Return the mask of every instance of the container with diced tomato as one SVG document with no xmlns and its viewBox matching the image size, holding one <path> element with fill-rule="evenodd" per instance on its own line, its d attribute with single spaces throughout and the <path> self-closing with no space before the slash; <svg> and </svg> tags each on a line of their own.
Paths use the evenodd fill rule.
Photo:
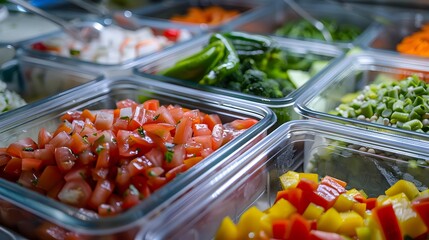
<svg viewBox="0 0 429 240">
<path fill-rule="evenodd" d="M 210 184 L 194 189 L 193 194 L 185 197 L 180 200 L 186 207 L 176 211 L 169 209 L 163 214 L 169 218 L 162 217 L 155 220 L 150 230 L 142 229 L 137 238 L 155 239 L 331 239 L 428 239 L 429 193 L 428 167 L 421 163 L 429 157 L 428 143 L 411 141 L 404 138 L 378 132 L 370 132 L 338 124 L 311 120 L 287 122 L 276 129 L 267 137 L 254 146 L 250 151 L 231 166 L 219 172 L 218 176 L 210 179 Z"/>
<path fill-rule="evenodd" d="M 234 163 L 235 159 L 264 137 L 268 128 L 275 122 L 275 115 L 268 109 L 221 96 L 188 89 L 137 77 L 107 79 L 87 84 L 79 89 L 42 103 L 29 111 L 21 111 L 12 116 L 15 120 L 0 124 L 0 223 L 15 230 L 28 237 L 39 239 L 104 239 L 108 236 L 114 239 L 133 239 L 138 229 L 147 227 L 168 208 L 180 209 L 177 200 L 191 192 L 193 188 L 206 184 L 206 180 L 215 175 L 219 169 Z"/>
</svg>

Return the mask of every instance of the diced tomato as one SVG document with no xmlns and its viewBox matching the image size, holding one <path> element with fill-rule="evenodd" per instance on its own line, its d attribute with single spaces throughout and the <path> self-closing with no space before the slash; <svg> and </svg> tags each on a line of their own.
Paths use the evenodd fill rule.
<svg viewBox="0 0 429 240">
<path fill-rule="evenodd" d="M 35 158 L 35 156 L 34 151 L 22 151 L 21 154 L 21 158 Z"/>
<path fill-rule="evenodd" d="M 258 123 L 258 121 L 254 119 L 239 119 L 235 120 L 230 123 L 232 127 L 236 129 L 237 130 L 247 129 L 251 127 L 257 123 Z"/>
<path fill-rule="evenodd" d="M 219 116 L 216 114 L 207 114 L 204 116 L 203 123 L 208 125 L 209 129 L 212 130 L 215 125 L 218 124 L 222 124 L 222 123 Z"/>
<path fill-rule="evenodd" d="M 82 164 L 87 165 L 91 163 L 92 162 L 96 161 L 97 158 L 93 152 L 88 149 L 82 152 L 78 155 L 78 161 Z"/>
<path fill-rule="evenodd" d="M 37 42 L 31 45 L 32 49 L 40 51 L 47 51 L 48 49 L 44 43 L 42 42 Z"/>
<path fill-rule="evenodd" d="M 125 209 L 128 209 L 136 205 L 140 202 L 140 197 L 139 199 L 140 194 L 136 188 L 131 184 L 128 189 L 124 192 L 124 198 L 122 207 Z"/>
<path fill-rule="evenodd" d="M 120 192 L 121 192 L 125 191 L 128 186 L 130 182 L 131 177 L 127 166 L 123 166 L 119 167 L 117 172 L 115 181 L 118 187 Z"/>
<path fill-rule="evenodd" d="M 11 156 L 6 152 L 6 148 L 0 148 L 0 167 L 5 165 L 9 162 L 8 161 L 13 157 Z"/>
<path fill-rule="evenodd" d="M 212 140 L 211 138 L 212 144 L 212 149 L 215 150 L 216 150 L 222 146 L 223 142 L 223 128 L 222 124 L 217 124 L 213 127 L 212 134 Z"/>
<path fill-rule="evenodd" d="M 136 133 L 130 131 L 120 130 L 117 135 L 117 141 L 119 148 L 119 155 L 125 157 L 135 156 L 139 154 L 147 152 L 152 148 L 153 144 L 152 139 L 151 139 L 147 136 L 143 137 Z"/>
<path fill-rule="evenodd" d="M 184 164 L 182 164 L 178 166 L 169 170 L 166 174 L 165 176 L 167 181 L 171 181 L 174 178 L 180 173 L 184 172 L 186 169 L 186 165 Z"/>
<path fill-rule="evenodd" d="M 185 146 L 185 150 L 188 155 L 196 156 L 200 156 L 201 152 L 201 151 L 203 148 L 202 144 L 197 142 L 189 141 L 191 142 L 186 143 Z"/>
<path fill-rule="evenodd" d="M 203 123 L 202 122 L 201 113 L 198 109 L 193 109 L 195 110 L 189 110 L 185 112 L 184 111 L 183 118 L 186 117 L 191 119 L 192 121 L 192 125 L 199 124 Z"/>
<path fill-rule="evenodd" d="M 109 204 L 100 204 L 98 207 L 98 214 L 103 217 L 109 216 L 113 216 L 117 214 L 117 212 L 115 208 L 111 205 Z"/>
<path fill-rule="evenodd" d="M 3 170 L 6 174 L 13 178 L 17 178 L 20 176 L 22 169 L 22 160 L 19 158 L 12 157 L 6 165 Z"/>
<path fill-rule="evenodd" d="M 33 187 L 37 184 L 37 176 L 32 172 L 34 171 L 29 171 L 25 170 L 27 171 L 22 171 L 18 180 L 17 179 L 17 183 L 21 185 L 22 186 L 35 190 L 38 190 Z"/>
<path fill-rule="evenodd" d="M 145 157 L 136 157 L 138 158 L 134 158 L 128 165 L 128 171 L 131 177 L 138 175 L 136 174 L 144 173 L 146 169 L 147 169 L 153 166 L 152 162 L 148 159 Z"/>
<path fill-rule="evenodd" d="M 16 157 L 21 157 L 22 152 L 25 151 L 33 151 L 38 148 L 37 144 L 30 138 L 25 138 L 9 145 L 6 151 L 9 155 Z"/>
<path fill-rule="evenodd" d="M 131 184 L 139 191 L 139 198 L 142 199 L 149 197 L 151 194 L 150 190 L 147 184 L 147 178 L 143 176 L 139 175 L 138 176 L 134 176 L 131 180 Z"/>
<path fill-rule="evenodd" d="M 179 107 L 178 106 L 174 107 L 170 105 L 167 109 L 168 109 L 171 115 L 176 123 L 179 122 L 182 117 L 183 117 L 184 113 L 183 108 Z"/>
<path fill-rule="evenodd" d="M 147 132 L 158 136 L 162 138 L 164 141 L 171 137 L 170 131 L 174 129 L 175 129 L 175 125 L 172 125 L 168 123 L 154 123 L 152 124 L 147 124 L 143 125 L 143 129 Z"/>
<path fill-rule="evenodd" d="M 205 158 L 209 156 L 209 155 L 213 153 L 213 149 L 209 148 L 206 148 L 202 150 L 201 151 L 200 153 L 201 157 Z"/>
<path fill-rule="evenodd" d="M 113 192 L 114 188 L 114 182 L 110 180 L 98 180 L 96 186 L 89 199 L 88 205 L 92 208 L 94 209 L 98 209 L 98 206 L 107 202 L 108 198 L 110 197 Z"/>
<path fill-rule="evenodd" d="M 188 169 L 192 167 L 198 163 L 205 158 L 202 157 L 200 156 L 198 157 L 194 157 L 188 158 L 184 160 L 184 163 L 186 167 L 186 169 Z"/>
<path fill-rule="evenodd" d="M 123 100 L 116 102 L 116 107 L 120 109 L 124 108 L 128 108 L 129 107 L 133 109 L 135 109 L 139 104 L 134 101 L 130 99 L 126 99 L 124 100 Z"/>
<path fill-rule="evenodd" d="M 186 154 L 185 149 L 183 144 L 177 144 L 179 145 L 175 145 L 172 150 L 168 150 L 165 154 L 165 161 L 164 161 L 162 166 L 167 170 L 169 170 L 183 164 Z"/>
<path fill-rule="evenodd" d="M 55 186 L 52 188 L 47 192 L 47 196 L 53 199 L 59 200 L 58 197 L 59 192 L 61 191 L 65 184 L 65 181 L 62 179 L 61 179 L 57 182 L 56 182 Z"/>
<path fill-rule="evenodd" d="M 140 127 L 145 123 L 146 123 L 146 109 L 142 108 L 144 107 L 137 106 L 135 109 L 133 116 L 130 120 L 128 126 L 128 130 L 130 130 L 132 131 Z"/>
<path fill-rule="evenodd" d="M 167 179 L 164 177 L 155 177 L 148 179 L 147 183 L 151 191 L 155 191 L 162 187 L 163 186 L 167 183 Z"/>
<path fill-rule="evenodd" d="M 78 154 L 84 151 L 89 148 L 89 144 L 87 140 L 76 132 L 74 132 L 71 137 L 71 139 L 69 145 L 69 146 L 73 153 Z"/>
<path fill-rule="evenodd" d="M 160 105 L 160 104 L 159 100 L 153 99 L 149 99 L 151 100 L 148 100 L 143 103 L 143 107 L 147 110 L 150 110 L 157 111 Z"/>
<path fill-rule="evenodd" d="M 100 111 L 96 114 L 96 118 L 94 123 L 96 128 L 100 130 L 108 130 L 112 128 L 114 117 L 113 112 L 109 111 Z"/>
<path fill-rule="evenodd" d="M 340 235 L 336 233 L 326 232 L 318 230 L 311 230 L 309 236 L 309 240 L 343 240 L 344 238 Z"/>
<path fill-rule="evenodd" d="M 88 120 L 93 123 L 95 122 L 96 117 L 90 110 L 86 109 L 82 111 L 81 118 L 84 120 Z"/>
<path fill-rule="evenodd" d="M 160 150 L 156 148 L 152 148 L 149 152 L 144 155 L 146 158 L 150 160 L 153 165 L 157 167 L 161 167 L 164 159 L 164 153 Z"/>
<path fill-rule="evenodd" d="M 160 106 L 156 112 L 155 115 L 156 119 L 154 119 L 158 122 L 165 123 L 175 126 L 176 122 L 173 117 L 170 113 L 170 111 L 164 106 Z"/>
<path fill-rule="evenodd" d="M 66 183 L 58 194 L 58 197 L 61 202 L 72 205 L 72 206 L 81 207 L 85 207 L 87 204 L 89 199 L 90 199 L 92 192 L 92 190 L 90 186 L 87 182 L 82 179 L 83 180 L 77 180 L 67 181 Z"/>
<path fill-rule="evenodd" d="M 54 136 L 53 139 L 48 143 L 51 144 L 56 148 L 60 147 L 64 147 L 69 145 L 68 144 L 71 138 L 70 138 L 69 134 L 64 131 L 63 131 Z"/>
<path fill-rule="evenodd" d="M 169 40 L 174 42 L 178 40 L 180 36 L 180 30 L 176 29 L 168 28 L 170 29 L 166 29 L 163 33 L 164 36 Z"/>
<path fill-rule="evenodd" d="M 43 221 L 37 228 L 36 232 L 38 240 L 39 239 L 47 239 L 51 240 L 56 239 L 54 240 L 61 239 L 65 239 L 67 234 L 67 231 L 56 225 L 46 221 Z"/>
<path fill-rule="evenodd" d="M 193 142 L 195 142 L 201 144 L 202 148 L 205 149 L 212 149 L 212 137 L 210 136 L 204 135 L 206 136 L 197 136 L 192 138 Z"/>
<path fill-rule="evenodd" d="M 102 143 L 96 150 L 98 155 L 96 164 L 96 168 L 108 168 L 110 165 L 110 145 L 107 143 Z"/>
<path fill-rule="evenodd" d="M 54 137 L 58 135 L 59 133 L 64 132 L 68 135 L 73 131 L 73 129 L 71 124 L 72 123 L 68 121 L 64 121 L 63 123 L 58 126 L 53 135 Z"/>
<path fill-rule="evenodd" d="M 39 130 L 38 139 L 38 147 L 40 148 L 44 148 L 47 143 L 49 143 L 52 138 L 52 134 L 45 129 L 46 128 L 42 128 Z"/>
<path fill-rule="evenodd" d="M 43 171 L 39 178 L 36 186 L 46 191 L 50 191 L 51 189 L 55 187 L 55 185 L 63 179 L 63 175 L 61 174 L 59 169 L 55 166 L 47 166 Z"/>
<path fill-rule="evenodd" d="M 38 170 L 42 167 L 43 161 L 39 159 L 31 158 L 23 158 L 22 161 L 22 170 L 25 171 L 29 171 L 33 170 L 37 171 Z"/>
<path fill-rule="evenodd" d="M 207 124 L 194 124 L 193 127 L 193 136 L 197 136 L 210 135 L 212 134 L 211 130 L 209 129 Z"/>
<path fill-rule="evenodd" d="M 74 120 L 79 120 L 81 119 L 81 115 L 82 113 L 83 112 L 79 111 L 73 110 L 75 111 L 69 111 L 64 114 L 60 119 L 62 122 L 66 121 L 70 123 Z"/>
<path fill-rule="evenodd" d="M 55 158 L 57 165 L 60 170 L 60 171 L 65 172 L 69 171 L 75 164 L 76 162 L 76 157 L 68 147 L 60 147 L 55 149 Z"/>
<path fill-rule="evenodd" d="M 116 133 L 120 130 L 128 130 L 129 124 L 129 120 L 127 119 L 118 119 L 113 123 L 112 130 L 115 134 Z"/>
<path fill-rule="evenodd" d="M 145 175 L 148 179 L 149 179 L 157 177 L 159 177 L 165 172 L 163 168 L 161 167 L 151 167 L 147 169 L 146 168 Z"/>
<path fill-rule="evenodd" d="M 72 168 L 68 173 L 64 175 L 64 180 L 68 181 L 77 180 L 86 180 L 89 178 L 90 174 L 90 170 L 88 166 L 78 166 L 80 167 L 76 167 Z"/>
</svg>

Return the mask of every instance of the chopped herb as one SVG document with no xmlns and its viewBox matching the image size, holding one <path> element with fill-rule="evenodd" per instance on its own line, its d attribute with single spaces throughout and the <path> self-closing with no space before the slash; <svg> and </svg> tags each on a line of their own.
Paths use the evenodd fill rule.
<svg viewBox="0 0 429 240">
<path fill-rule="evenodd" d="M 88 136 L 86 135 L 85 135 L 82 137 L 84 142 L 87 144 L 89 144 L 88 139 L 87 140 Z"/>
<path fill-rule="evenodd" d="M 130 119 L 129 116 L 123 116 L 121 117 L 120 118 L 120 119 L 125 120 L 129 120 Z"/>
<path fill-rule="evenodd" d="M 97 136 L 97 133 L 93 133 L 93 136 Z"/>
<path fill-rule="evenodd" d="M 180 124 L 181 120 L 179 120 L 176 125 Z"/>
<path fill-rule="evenodd" d="M 117 141 L 115 137 L 114 139 L 113 137 L 112 142 L 117 143 Z"/>
<path fill-rule="evenodd" d="M 79 172 L 79 175 L 84 179 L 86 179 L 86 177 L 85 173 L 81 172 Z"/>
<path fill-rule="evenodd" d="M 31 152 L 35 150 L 31 147 L 25 147 L 24 146 L 23 151 L 30 151 Z"/>
<path fill-rule="evenodd" d="M 104 142 L 105 136 L 106 135 L 102 135 L 94 142 L 96 143 L 100 143 Z"/>
<path fill-rule="evenodd" d="M 131 183 L 129 187 L 130 193 L 130 194 L 135 195 L 139 195 L 139 192 L 137 188 L 132 184 Z"/>
<path fill-rule="evenodd" d="M 109 213 L 113 212 L 112 211 L 112 210 L 109 206 L 107 209 L 108 214 Z"/>
<path fill-rule="evenodd" d="M 98 145 L 96 149 L 97 154 L 101 154 L 99 153 L 106 148 L 102 147 L 104 146 Z"/>
<path fill-rule="evenodd" d="M 172 150 L 174 148 L 175 144 L 168 142 L 166 142 L 165 145 L 167 149 Z"/>
<path fill-rule="evenodd" d="M 156 177 L 157 176 L 155 172 L 153 170 L 149 170 L 148 173 L 148 175 L 152 177 Z"/>
<path fill-rule="evenodd" d="M 155 116 L 154 115 L 153 120 L 156 121 L 160 116 L 160 114 L 159 114 Z"/>
<path fill-rule="evenodd" d="M 80 54 L 80 50 L 73 49 L 69 49 L 71 50 L 69 51 L 71 56 L 79 56 Z"/>
<path fill-rule="evenodd" d="M 165 154 L 165 159 L 167 163 L 171 163 L 173 157 L 174 151 L 172 150 L 168 150 Z"/>
<path fill-rule="evenodd" d="M 144 129 L 140 126 L 137 130 L 140 136 L 144 138 L 145 136 Z"/>
<path fill-rule="evenodd" d="M 38 179 L 36 178 L 31 180 L 31 184 L 35 186 L 38 184 Z"/>
</svg>

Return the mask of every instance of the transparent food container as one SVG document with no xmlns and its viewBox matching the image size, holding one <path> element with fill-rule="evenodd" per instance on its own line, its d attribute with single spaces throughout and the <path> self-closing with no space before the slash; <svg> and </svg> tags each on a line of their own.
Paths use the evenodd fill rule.
<svg viewBox="0 0 429 240">
<path fill-rule="evenodd" d="M 139 65 L 135 69 L 136 74 L 155 78 L 159 80 L 198 89 L 230 96 L 236 98 L 248 100 L 260 105 L 266 106 L 272 109 L 277 115 L 278 121 L 278 125 L 289 120 L 299 118 L 293 110 L 291 106 L 304 89 L 311 87 L 314 83 L 314 76 L 310 79 L 302 86 L 298 89 L 293 91 L 283 98 L 267 98 L 259 96 L 247 94 L 236 91 L 226 89 L 207 85 L 202 85 L 195 82 L 177 79 L 156 75 L 159 72 L 172 66 L 178 61 L 199 51 L 206 45 L 211 35 L 209 34 L 200 37 L 187 43 L 163 52 Z M 315 43 L 310 45 L 306 42 L 300 40 L 276 38 L 273 39 L 278 42 L 280 49 L 299 59 L 305 58 L 309 54 L 313 54 L 315 58 L 323 60 L 329 61 L 328 65 L 323 66 L 319 71 L 327 68 L 336 61 L 339 61 L 343 53 L 340 49 L 334 46 L 321 43 Z"/>
<path fill-rule="evenodd" d="M 255 106 L 233 99 L 213 94 L 171 85 L 153 80 L 134 77 L 123 77 L 114 79 L 107 79 L 89 84 L 75 92 L 69 93 L 41 104 L 25 112 L 11 116 L 15 121 L 7 124 L 0 123 L 0 142 L 5 146 L 25 137 L 31 137 L 37 139 L 38 130 L 43 126 L 49 131 L 54 131 L 60 122 L 59 117 L 68 111 L 79 109 L 115 109 L 117 101 L 125 99 L 158 99 L 162 105 L 167 104 L 176 104 L 191 109 L 197 108 L 206 113 L 216 113 L 224 123 L 237 119 L 250 118 L 260 120 L 256 124 L 217 150 L 193 167 L 177 176 L 171 181 L 131 209 L 115 216 L 101 218 L 95 217 L 93 212 L 68 206 L 4 179 L 0 179 L 0 203 L 1 207 L 0 222 L 5 226 L 15 229 L 25 236 L 43 238 L 47 235 L 37 235 L 49 229 L 62 233 L 69 232 L 77 233 L 89 239 L 134 239 L 137 229 L 145 226 L 166 209 L 177 209 L 175 202 L 193 188 L 204 183 L 205 179 L 216 174 L 217 167 L 224 167 L 232 163 L 240 155 L 266 135 L 267 129 L 275 122 L 275 115 L 267 108 Z"/>
<path fill-rule="evenodd" d="M 246 21 L 254 18 L 258 15 L 261 8 L 263 8 L 263 4 L 257 1 L 223 0 L 219 1 L 205 1 L 201 0 L 193 1 L 189 0 L 187 1 L 165 1 L 158 4 L 133 10 L 133 14 L 144 19 L 156 21 L 165 24 L 169 24 L 173 23 L 179 25 L 177 26 L 189 27 L 196 30 L 211 31 L 215 31 L 227 25 L 233 24 L 238 21 Z M 170 18 L 174 16 L 184 16 L 190 8 L 197 7 L 203 9 L 213 6 L 217 6 L 229 11 L 238 11 L 239 15 L 235 16 L 217 24 L 193 23 L 189 23 L 178 21 L 171 21 Z M 216 19 L 217 15 L 213 15 L 213 19 Z"/>
<path fill-rule="evenodd" d="M 60 62 L 84 69 L 95 70 L 107 76 L 119 76 L 130 75 L 134 66 L 142 59 L 155 54 L 178 43 L 184 42 L 199 34 L 199 32 L 173 25 L 163 26 L 156 23 L 140 20 L 136 24 L 142 27 L 134 31 L 125 29 L 111 24 L 111 21 L 107 20 L 105 22 L 89 21 L 74 24 L 83 30 L 87 27 L 93 27 L 101 30 L 99 36 L 86 45 L 74 40 L 63 32 L 59 31 L 27 43 L 23 46 L 24 54 L 53 61 Z"/>
<path fill-rule="evenodd" d="M 406 161 L 419 160 L 426 162 L 429 156 L 427 143 L 417 147 L 413 141 L 405 140 L 399 137 L 386 138 L 383 134 L 379 133 L 372 134 L 357 128 L 311 120 L 299 120 L 286 123 L 274 131 L 266 138 L 253 147 L 246 155 L 229 167 L 219 172 L 219 177 L 209 179 L 207 184 L 197 189 L 186 197 L 180 200 L 185 207 L 179 211 L 167 211 L 157 220 L 149 231 L 142 230 L 137 237 L 144 239 L 212 239 L 224 217 L 228 216 L 236 223 L 243 212 L 251 206 L 256 206 L 262 211 L 272 206 L 276 198 L 276 193 L 282 189 L 279 178 L 283 174 L 290 170 L 305 172 L 317 173 L 321 177 L 328 175 L 348 182 L 347 189 L 353 188 L 362 189 L 371 197 L 375 197 L 381 194 L 398 180 L 403 179 L 414 182 L 421 192 L 429 186 L 429 179 L 426 177 L 429 171 L 428 165 L 413 167 Z"/>
<path fill-rule="evenodd" d="M 59 27 L 55 24 L 39 16 L 27 13 L 21 12 L 12 11 L 8 11 L 5 4 L 0 13 L 4 18 L 0 17 L 0 45 L 12 45 L 18 47 L 24 45 L 27 41 L 40 38 L 46 35 L 54 32 L 59 30 Z"/>
<path fill-rule="evenodd" d="M 101 75 L 94 72 L 79 70 L 71 66 L 62 64 L 24 56 L 20 56 L 19 58 L 11 60 L 3 64 L 0 69 L 0 80 L 7 84 L 6 89 L 17 93 L 27 104 L 25 106 L 5 112 L 0 115 L 0 122 L 10 120 L 9 115 L 16 111 L 31 109 L 37 103 L 55 95 L 58 95 L 72 88 L 94 80 L 101 79 Z"/>
<path fill-rule="evenodd" d="M 338 4 L 314 2 L 312 3 L 300 3 L 301 7 L 310 14 L 319 20 L 325 19 L 329 19 L 334 21 L 340 25 L 344 25 L 355 26 L 362 31 L 360 35 L 352 41 L 335 41 L 332 43 L 342 48 L 350 48 L 359 44 L 365 39 L 365 36 L 373 23 L 371 19 L 360 15 L 356 12 L 344 8 Z M 261 11 L 258 17 L 252 20 L 238 22 L 227 26 L 222 30 L 231 30 L 248 32 L 261 34 L 264 35 L 276 35 L 276 31 L 285 24 L 291 21 L 298 21 L 303 20 L 303 18 L 282 1 L 274 1 L 274 2 Z M 299 38 L 307 41 L 318 42 L 325 42 L 327 41 L 308 38 Z"/>
<path fill-rule="evenodd" d="M 392 133 L 414 138 L 419 139 L 427 139 L 428 135 L 424 133 L 396 128 L 379 123 L 362 120 L 357 120 L 357 118 L 347 118 L 329 113 L 341 104 L 341 100 L 345 95 L 354 93 L 363 90 L 365 86 L 380 80 L 387 79 L 402 80 L 411 75 L 416 75 L 422 79 L 429 79 L 429 70 L 427 61 L 417 58 L 404 58 L 395 54 L 380 53 L 374 52 L 363 52 L 355 55 L 349 55 L 333 67 L 327 71 L 317 80 L 317 84 L 305 91 L 298 99 L 295 104 L 295 108 L 297 112 L 306 118 L 314 118 L 331 121 L 340 122 L 344 124 L 359 126 L 367 129 Z"/>
<path fill-rule="evenodd" d="M 420 11 L 412 11 L 410 12 L 395 13 L 395 18 L 390 21 L 390 22 L 383 25 L 374 26 L 374 29 L 370 33 L 365 41 L 364 46 L 372 50 L 377 50 L 383 52 L 397 52 L 396 48 L 399 43 L 406 37 L 416 32 L 421 30 L 421 28 L 425 23 L 429 23 L 429 16 L 427 12 Z"/>
</svg>

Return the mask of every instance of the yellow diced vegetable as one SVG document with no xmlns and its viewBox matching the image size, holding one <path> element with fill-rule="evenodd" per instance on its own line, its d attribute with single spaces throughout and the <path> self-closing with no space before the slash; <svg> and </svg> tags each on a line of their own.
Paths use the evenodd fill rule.
<svg viewBox="0 0 429 240">
<path fill-rule="evenodd" d="M 310 203 L 306 209 L 303 214 L 303 217 L 307 219 L 308 220 L 315 220 L 319 219 L 319 218 L 322 214 L 324 212 L 324 208 L 313 203 Z"/>
<path fill-rule="evenodd" d="M 283 219 L 287 219 L 290 215 L 296 212 L 297 210 L 290 202 L 284 199 L 280 199 L 268 210 L 268 214 L 271 220 Z"/>
<path fill-rule="evenodd" d="M 304 178 L 312 181 L 316 183 L 320 182 L 319 181 L 319 177 L 318 174 L 314 173 L 299 173 L 299 179 L 304 179 Z"/>
<path fill-rule="evenodd" d="M 420 194 L 416 186 L 411 182 L 402 179 L 398 181 L 388 189 L 384 193 L 388 196 L 392 196 L 403 192 L 404 193 L 406 194 L 409 200 L 412 200 Z"/>
<path fill-rule="evenodd" d="M 233 221 L 229 217 L 225 217 L 222 221 L 218 230 L 215 236 L 215 239 L 218 240 L 224 240 L 222 239 L 229 240 L 233 240 L 238 239 L 238 230 L 236 226 Z"/>
<path fill-rule="evenodd" d="M 344 212 L 348 211 L 352 209 L 353 205 L 356 201 L 350 196 L 346 194 L 341 194 L 337 199 L 333 207 L 338 211 L 340 212 Z"/>
<path fill-rule="evenodd" d="M 356 228 L 359 227 L 363 226 L 364 224 L 363 218 L 357 213 L 353 211 L 349 211 L 347 212 L 341 212 L 340 215 L 343 221 L 337 231 L 337 233 L 342 234 L 349 236 L 355 236 L 356 234 Z"/>
<path fill-rule="evenodd" d="M 353 204 L 352 209 L 354 211 L 363 217 L 366 217 L 367 216 L 366 209 L 366 203 L 361 203 L 357 202 Z"/>
<path fill-rule="evenodd" d="M 283 189 L 285 190 L 291 188 L 295 188 L 299 182 L 299 175 L 297 172 L 291 171 L 289 171 L 280 176 L 280 181 Z"/>
<path fill-rule="evenodd" d="M 356 229 L 356 233 L 359 240 L 371 240 L 371 232 L 369 227 L 367 226 L 361 226 Z"/>
<path fill-rule="evenodd" d="M 341 225 L 343 220 L 339 213 L 333 208 L 328 209 L 324 214 L 322 214 L 317 223 L 317 229 L 322 231 L 333 232 L 337 232 L 338 229 Z"/>
<path fill-rule="evenodd" d="M 265 214 L 256 207 L 254 205 L 242 214 L 239 221 L 237 225 L 238 233 L 238 238 L 241 239 L 248 239 L 250 234 L 251 235 L 258 235 L 261 229 L 260 222 L 263 217 Z"/>
</svg>

